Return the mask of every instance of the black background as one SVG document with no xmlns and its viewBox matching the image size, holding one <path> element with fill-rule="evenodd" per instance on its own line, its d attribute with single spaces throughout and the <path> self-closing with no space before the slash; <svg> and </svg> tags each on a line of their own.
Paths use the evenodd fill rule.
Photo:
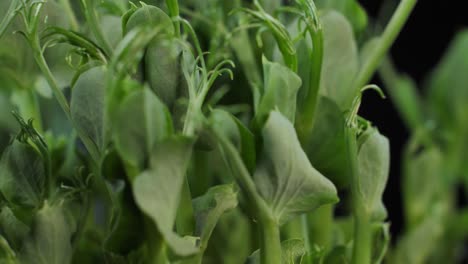
<svg viewBox="0 0 468 264">
<path fill-rule="evenodd" d="M 420 0 L 417 5 L 404 29 L 398 38 L 391 51 L 394 62 L 400 72 L 407 73 L 417 81 L 420 91 L 424 92 L 423 84 L 425 78 L 437 64 L 456 33 L 468 25 L 468 9 L 463 7 L 464 0 L 435 1 L 429 0 Z M 401 233 L 403 225 L 400 179 L 401 175 L 401 153 L 409 135 L 390 99 L 384 100 L 374 93 L 365 93 L 360 113 L 378 127 L 380 131 L 390 139 L 391 145 L 391 156 L 392 162 L 389 180 L 384 199 L 388 210 L 391 223 L 391 229 L 394 236 Z M 373 0 L 359 1 L 370 14 L 371 19 L 375 19 L 380 16 L 384 1 Z M 377 76 L 372 83 L 381 84 Z"/>
</svg>

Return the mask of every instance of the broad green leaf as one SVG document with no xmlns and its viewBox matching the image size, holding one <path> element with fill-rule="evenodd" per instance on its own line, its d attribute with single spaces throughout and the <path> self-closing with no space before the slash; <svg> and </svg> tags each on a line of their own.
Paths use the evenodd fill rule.
<svg viewBox="0 0 468 264">
<path fill-rule="evenodd" d="M 117 16 L 107 15 L 108 16 L 103 16 L 101 19 L 101 27 L 103 28 L 103 32 L 108 40 L 111 46 L 114 48 L 116 47 L 123 36 L 121 35 L 123 34 L 121 25 L 122 23 L 121 18 Z"/>
<path fill-rule="evenodd" d="M 416 155 L 409 155 L 406 159 L 404 164 L 403 185 L 402 183 L 403 193 L 405 218 L 409 228 L 415 226 L 424 220 L 435 202 L 440 199 L 446 183 L 444 182 L 442 169 L 443 161 L 443 155 L 439 150 L 432 148 L 433 149 L 428 149 Z"/>
<path fill-rule="evenodd" d="M 215 260 L 215 263 L 234 264 L 243 263 L 251 253 L 252 245 L 252 233 L 254 230 L 251 224 L 251 219 L 248 217 L 238 208 L 226 213 L 219 221 L 214 232 L 211 237 L 207 254 Z M 225 238 L 229 236 L 229 240 Z"/>
<path fill-rule="evenodd" d="M 95 67 L 82 74 L 77 81 L 72 90 L 71 107 L 71 116 L 76 128 L 80 133 L 88 136 L 91 140 L 93 149 L 91 154 L 101 154 L 104 146 L 104 111 L 105 107 L 106 79 L 107 73 L 105 67 Z"/>
<path fill-rule="evenodd" d="M 294 122 L 295 118 L 297 93 L 302 83 L 299 76 L 288 68 L 278 63 L 269 61 L 263 56 L 264 86 L 264 90 L 256 115 L 261 125 L 268 116 L 269 112 L 276 109 L 292 122 Z"/>
<path fill-rule="evenodd" d="M 0 235 L 3 235 L 8 241 L 11 247 L 17 250 L 20 249 L 24 239 L 29 233 L 29 227 L 18 219 L 17 218 L 9 207 L 4 206 L 4 207 L 0 209 Z"/>
<path fill-rule="evenodd" d="M 324 262 L 322 263 L 333 264 L 339 264 L 348 263 L 348 259 L 349 259 L 351 254 L 349 253 L 350 249 L 345 246 L 341 245 L 333 248 L 327 255 Z"/>
<path fill-rule="evenodd" d="M 359 68 L 359 59 L 357 47 L 353 34 L 351 26 L 344 16 L 335 11 L 324 12 L 321 19 L 324 35 L 324 54 L 321 79 L 321 85 L 320 90 L 321 94 L 327 96 L 335 101 L 343 112 L 349 109 L 356 94 L 352 85 Z"/>
<path fill-rule="evenodd" d="M 133 92 L 126 97 L 121 104 L 116 117 L 114 133 L 115 145 L 124 162 L 136 167 L 143 170 L 145 162 L 149 159 L 156 142 L 161 140 L 172 134 L 173 130 L 172 120 L 167 108 L 152 91 L 147 88 L 144 88 Z"/>
<path fill-rule="evenodd" d="M 20 255 L 21 263 L 52 264 L 64 264 L 71 263 L 72 256 L 71 237 L 74 228 L 65 215 L 65 209 L 59 205 L 50 205 L 46 202 L 41 210 L 37 214 L 33 226 L 31 235 L 26 241 Z"/>
<path fill-rule="evenodd" d="M 462 30 L 452 42 L 448 50 L 435 70 L 429 79 L 428 98 L 432 111 L 440 124 L 445 127 L 452 128 L 460 125 L 468 120 L 468 115 L 466 111 L 466 105 L 468 101 L 468 87 L 466 84 L 468 81 L 468 76 L 464 71 L 468 66 L 468 36 L 468 30 Z"/>
<path fill-rule="evenodd" d="M 334 183 L 339 189 L 349 185 L 351 175 L 350 170 L 349 160 L 346 153 L 346 140 L 344 132 L 345 122 L 344 115 L 334 101 L 324 96 L 319 98 L 312 134 L 307 136 L 305 142 L 304 149 L 313 166 Z"/>
<path fill-rule="evenodd" d="M 390 166 L 390 148 L 388 139 L 380 134 L 376 128 L 369 128 L 358 140 L 360 141 L 360 145 L 358 155 L 358 160 L 359 174 L 355 180 L 359 199 L 367 213 L 372 213 L 380 209 L 383 194 L 388 178 Z"/>
<path fill-rule="evenodd" d="M 314 1 L 319 9 L 324 10 L 330 9 L 335 10 L 343 14 L 350 22 L 353 28 L 355 33 L 358 34 L 363 33 L 367 26 L 368 22 L 368 18 L 366 12 L 357 0 L 318 0 Z"/>
<path fill-rule="evenodd" d="M 176 39 L 156 39 L 151 42 L 147 49 L 145 57 L 145 74 L 152 89 L 164 103 L 170 107 L 172 107 L 179 94 L 179 87 L 183 78 L 181 67 L 181 58 L 182 50 Z"/>
<path fill-rule="evenodd" d="M 302 260 L 305 255 L 307 251 L 303 241 L 299 239 L 292 239 L 281 242 L 281 246 L 282 254 L 282 259 L 281 264 L 301 264 Z M 246 264 L 260 264 L 260 250 L 257 250 L 247 259 Z"/>
<path fill-rule="evenodd" d="M 159 8 L 154 6 L 144 4 L 130 16 L 123 30 L 125 34 L 138 26 L 144 25 L 161 27 L 166 33 L 170 34 L 174 34 L 174 29 L 172 21 L 170 17 Z"/>
<path fill-rule="evenodd" d="M 219 219 L 224 213 L 237 207 L 238 202 L 236 193 L 233 185 L 221 185 L 210 188 L 206 194 L 193 200 L 193 206 L 196 219 L 196 230 L 195 235 L 200 237 L 200 247 L 202 252 L 207 248 L 210 237 Z"/>
<path fill-rule="evenodd" d="M 373 237 L 372 242 L 373 240 L 372 250 L 373 254 L 372 255 L 372 263 L 377 264 L 381 264 L 383 261 L 388 249 L 390 242 L 390 224 L 388 223 L 378 223 L 373 226 Z"/>
<path fill-rule="evenodd" d="M 20 1 L 11 0 L 7 9 L 6 6 L 7 1 L 3 2 L 0 6 L 1 7 L 0 11 L 1 13 L 0 14 L 2 18 L 0 21 L 0 38 L 2 38 L 7 29 L 16 16 L 17 15 L 16 10 L 20 5 Z M 6 12 L 4 12 L 3 8 L 5 8 Z"/>
<path fill-rule="evenodd" d="M 242 122 L 229 113 L 225 111 L 216 109 L 212 112 L 210 118 L 210 122 L 212 123 L 212 127 L 220 133 L 226 135 L 229 140 L 237 147 L 245 164 L 249 171 L 253 171 L 255 167 L 256 160 L 255 141 L 254 136 L 250 130 L 241 123 Z"/>
<path fill-rule="evenodd" d="M 0 191 L 9 203 L 16 205 L 36 208 L 40 206 L 44 197 L 45 171 L 43 160 L 39 154 L 33 147 L 15 140 L 5 151 L 0 161 Z"/>
<path fill-rule="evenodd" d="M 191 241 L 182 238 L 173 232 L 173 228 L 181 196 L 181 192 L 185 178 L 186 171 L 191 153 L 192 145 L 191 140 L 184 138 L 168 138 L 159 144 L 154 150 L 152 154 L 150 164 L 151 168 L 138 175 L 134 181 L 133 186 L 133 192 L 136 203 L 143 212 L 150 217 L 165 240 L 170 249 L 179 256 L 186 256 L 195 254 L 198 250 Z"/>
<path fill-rule="evenodd" d="M 338 202 L 337 191 L 334 185 L 311 165 L 306 155 L 302 149 L 293 126 L 290 121 L 279 112 L 272 111 L 262 131 L 263 143 L 262 156 L 259 157 L 259 162 L 255 171 L 254 178 L 258 191 L 270 207 L 279 224 L 284 223 L 295 215 L 311 211 L 320 206 L 329 203 L 333 203 Z"/>
<path fill-rule="evenodd" d="M 408 76 L 398 76 L 394 81 L 387 89 L 391 97 L 392 101 L 396 106 L 407 127 L 413 130 L 420 128 L 424 122 L 424 118 L 423 109 L 420 96 L 418 92 L 416 84 L 412 78 Z"/>
<path fill-rule="evenodd" d="M 165 104 L 171 108 L 178 95 L 178 88 L 182 79 L 182 74 L 180 64 L 182 50 L 176 39 L 170 39 L 174 32 L 174 27 L 172 21 L 169 16 L 160 9 L 153 6 L 144 5 L 133 13 L 128 20 L 126 27 L 127 32 L 137 26 L 148 25 L 161 28 L 169 37 L 162 36 L 152 40 L 147 49 L 144 59 L 145 69 L 145 76 L 152 89 Z"/>
<path fill-rule="evenodd" d="M 444 219 L 446 212 L 446 208 L 445 208 L 439 204 L 435 204 L 430 210 L 427 217 L 418 226 L 411 230 L 399 240 L 396 248 L 389 257 L 389 263 L 400 263 L 423 264 L 428 262 L 432 254 L 437 248 L 442 238 L 444 230 Z"/>
<path fill-rule="evenodd" d="M 15 252 L 13 250 L 10 246 L 7 240 L 1 235 L 0 236 L 0 263 L 5 264 L 18 264 L 18 263 Z"/>
</svg>

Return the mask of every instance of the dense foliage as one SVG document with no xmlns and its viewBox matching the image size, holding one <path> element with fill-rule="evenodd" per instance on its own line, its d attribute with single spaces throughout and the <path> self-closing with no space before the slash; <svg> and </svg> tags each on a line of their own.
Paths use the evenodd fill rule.
<svg viewBox="0 0 468 264">
<path fill-rule="evenodd" d="M 376 32 L 378 22 L 371 22 L 365 11 L 356 0 L 265 0 L 261 1 L 177 0 L 132 2 L 125 0 L 7 0 L 0 3 L 0 263 L 64 264 L 69 263 L 222 263 L 303 264 L 324 263 L 454 263 L 458 255 L 458 248 L 467 231 L 468 214 L 457 209 L 454 192 L 467 168 L 463 158 L 468 130 L 466 75 L 459 72 L 468 67 L 468 36 L 463 32 L 428 81 L 428 91 L 423 100 L 411 79 L 395 71 L 386 55 L 416 4 L 416 0 L 403 0 L 382 32 Z M 381 88 L 367 84 L 380 66 L 381 75 L 412 134 L 404 156 L 403 192 L 406 226 L 404 235 L 391 247 L 387 212 L 382 200 L 389 172 L 390 158 L 389 142 L 371 122 L 358 115 L 362 93 L 373 89 L 384 97 Z"/>
</svg>

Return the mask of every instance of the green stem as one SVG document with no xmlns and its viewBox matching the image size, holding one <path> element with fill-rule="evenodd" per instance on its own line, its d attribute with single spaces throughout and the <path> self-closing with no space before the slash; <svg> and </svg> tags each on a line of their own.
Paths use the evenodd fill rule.
<svg viewBox="0 0 468 264">
<path fill-rule="evenodd" d="M 79 25 L 75 14 L 69 0 L 60 0 L 60 2 L 62 5 L 66 14 L 69 20 L 71 28 L 74 31 L 78 31 L 79 29 Z"/>
<path fill-rule="evenodd" d="M 91 31 L 95 37 L 97 41 L 102 47 L 106 53 L 106 54 L 109 58 L 112 53 L 112 48 L 109 43 L 104 34 L 99 24 L 98 15 L 97 17 L 96 9 L 94 5 L 94 1 L 85 0 L 81 0 L 81 1 L 83 12 L 86 18 L 86 20 Z"/>
<path fill-rule="evenodd" d="M 148 255 L 149 258 L 147 264 L 164 264 L 168 263 L 167 257 L 165 251 L 165 245 L 164 240 L 152 221 L 150 218 L 145 217 L 144 221 L 146 233 L 147 241 L 148 241 L 147 245 Z"/>
<path fill-rule="evenodd" d="M 353 253 L 352 264 L 371 264 L 372 235 L 372 231 L 370 219 L 369 215 L 365 212 L 361 211 L 355 215 L 355 220 L 354 225 L 355 231 L 354 238 Z"/>
<path fill-rule="evenodd" d="M 323 37 L 323 32 L 322 28 L 318 28 L 316 32 L 310 32 L 310 34 L 312 41 L 313 50 L 310 54 L 310 62 L 311 64 L 309 76 L 309 87 L 307 87 L 308 90 L 304 101 L 303 108 L 299 116 L 298 121 L 299 121 L 298 132 L 301 141 L 306 141 L 310 136 L 314 125 L 315 113 L 319 96 L 320 85 L 320 81 L 322 69 L 323 57 L 324 50 Z"/>
<path fill-rule="evenodd" d="M 354 129 L 346 126 L 345 133 L 347 140 L 347 155 L 350 160 L 351 168 L 350 167 L 352 183 L 351 184 L 351 197 L 353 205 L 354 229 L 354 238 L 353 247 L 352 264 L 371 264 L 371 250 L 372 246 L 371 242 L 372 236 L 372 229 L 369 212 L 364 208 L 362 198 L 361 200 L 358 186 L 360 177 L 357 157 L 358 155 L 358 151 L 356 133 Z"/>
<path fill-rule="evenodd" d="M 402 0 L 399 5 L 386 28 L 379 40 L 379 44 L 372 52 L 364 63 L 354 83 L 353 87 L 355 88 L 354 91 L 359 92 L 362 87 L 366 85 L 373 75 L 378 68 L 381 61 L 392 45 L 408 19 L 418 0 Z"/>
<path fill-rule="evenodd" d="M 56 98 L 60 106 L 66 115 L 68 119 L 72 120 L 71 119 L 70 111 L 70 107 L 64 95 L 60 89 L 50 69 L 49 68 L 41 50 L 38 44 L 33 44 L 34 56 L 36 62 L 41 71 L 44 75 Z"/>
<path fill-rule="evenodd" d="M 55 97 L 66 116 L 75 128 L 76 127 L 71 116 L 70 107 L 67 100 L 62 92 L 59 87 L 45 59 L 40 47 L 38 38 L 31 41 L 31 45 L 36 63 L 46 79 L 53 92 Z M 94 151 L 93 142 L 89 137 L 82 133 L 81 134 L 78 129 L 78 135 L 88 151 L 93 158 L 93 162 L 98 161 L 100 155 Z"/>
<path fill-rule="evenodd" d="M 308 219 L 307 214 L 305 214 L 301 215 L 301 216 L 302 236 L 304 240 L 305 249 L 310 251 L 311 247 L 311 243 L 309 237 L 310 233 Z M 308 264 L 312 264 L 312 258 L 311 254 L 307 254 L 306 257 L 305 263 Z"/>
<path fill-rule="evenodd" d="M 259 219 L 261 227 L 261 238 L 260 259 L 262 264 L 282 264 L 282 256 L 280 236 L 279 226 L 277 222 L 271 219 Z"/>
<path fill-rule="evenodd" d="M 176 37 L 180 37 L 181 35 L 181 33 L 180 22 L 176 19 L 173 18 L 175 18 L 179 17 L 179 12 L 180 14 L 178 0 L 166 0 L 166 4 L 169 10 L 170 16 L 175 20 L 173 21 L 176 34 Z"/>
<path fill-rule="evenodd" d="M 73 251 L 75 252 L 78 247 L 80 241 L 83 236 L 86 224 L 88 220 L 90 212 L 91 212 L 91 203 L 89 198 L 87 194 L 84 194 L 83 201 L 83 207 L 82 212 L 78 221 L 76 231 L 72 238 L 71 242 Z"/>
<path fill-rule="evenodd" d="M 281 264 L 281 244 L 279 226 L 278 222 L 274 218 L 269 208 L 266 203 L 261 197 L 257 191 L 251 176 L 241 158 L 237 150 L 229 140 L 224 136 L 215 132 L 213 134 L 217 139 L 225 156 L 225 161 L 244 192 L 249 200 L 253 205 L 258 219 L 261 236 L 261 245 L 260 249 L 261 259 L 261 264 Z"/>
<path fill-rule="evenodd" d="M 0 39 L 2 36 L 6 31 L 8 27 L 15 17 L 17 13 L 16 10 L 19 6 L 21 2 L 13 0 L 12 2 L 11 0 L 10 6 L 6 14 L 0 23 Z"/>
<path fill-rule="evenodd" d="M 192 203 L 192 199 L 191 192 L 187 176 L 185 178 L 182 190 L 180 204 L 179 208 L 177 212 L 176 223 L 176 229 L 179 235 L 186 236 L 193 235 L 195 224 L 195 220 Z"/>
<path fill-rule="evenodd" d="M 309 231 L 309 236 L 310 244 L 315 244 L 325 248 L 329 247 L 331 235 L 333 227 L 333 213 L 334 205 L 324 205 L 312 213 L 307 214 L 307 221 L 310 232 Z"/>
</svg>

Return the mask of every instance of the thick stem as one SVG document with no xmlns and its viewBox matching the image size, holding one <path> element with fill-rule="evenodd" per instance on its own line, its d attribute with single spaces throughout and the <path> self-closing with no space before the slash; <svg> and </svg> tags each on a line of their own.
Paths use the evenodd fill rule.
<svg viewBox="0 0 468 264">
<path fill-rule="evenodd" d="M 309 85 L 305 100 L 304 101 L 303 108 L 299 116 L 297 127 L 299 136 L 303 144 L 307 141 L 311 134 L 313 128 L 315 117 L 315 113 L 318 101 L 319 95 L 320 85 L 320 81 L 322 69 L 324 47 L 323 44 L 323 32 L 320 27 L 316 32 L 312 32 L 310 33 L 312 41 L 313 50 L 310 54 L 310 58 L 311 64 L 309 76 Z"/>
<path fill-rule="evenodd" d="M 40 52 L 41 48 L 37 45 L 33 45 L 34 55 L 35 60 L 38 66 L 46 79 L 54 94 L 60 106 L 64 112 L 67 117 L 67 118 L 71 120 L 70 112 L 70 108 L 66 98 L 65 97 L 54 78 L 52 73 L 49 68 L 45 59 L 41 51 Z"/>
<path fill-rule="evenodd" d="M 386 28 L 383 34 L 378 41 L 380 42 L 364 63 L 354 83 L 354 86 L 356 93 L 359 92 L 362 87 L 366 85 L 373 75 L 378 68 L 381 61 L 392 45 L 408 19 L 418 0 L 402 0 L 399 5 Z"/>
<path fill-rule="evenodd" d="M 261 241 L 260 256 L 261 264 L 282 264 L 282 256 L 280 236 L 279 225 L 276 221 L 272 219 L 266 218 L 264 219 L 260 219 L 261 237 Z"/>
<path fill-rule="evenodd" d="M 245 193 L 249 202 L 253 203 L 254 208 L 259 225 L 261 236 L 261 245 L 260 249 L 261 259 L 261 264 L 281 264 L 281 245 L 279 224 L 273 217 L 269 208 L 266 203 L 259 194 L 253 181 L 238 152 L 231 142 L 224 136 L 215 132 L 213 134 L 217 139 L 224 153 L 226 162 L 240 186 Z"/>
<path fill-rule="evenodd" d="M 309 236 L 310 244 L 312 245 L 316 244 L 322 247 L 328 248 L 333 228 L 333 213 L 334 205 L 324 205 L 312 213 L 307 214 L 307 221 L 309 232 Z"/>
<path fill-rule="evenodd" d="M 180 37 L 181 33 L 180 22 L 176 19 L 175 18 L 179 17 L 179 7 L 178 0 L 166 0 L 166 4 L 169 10 L 170 15 L 174 20 L 174 25 L 176 37 Z"/>
<path fill-rule="evenodd" d="M 38 40 L 32 41 L 32 47 L 35 60 L 37 64 L 47 81 L 53 92 L 55 97 L 66 116 L 69 121 L 76 127 L 71 116 L 70 107 L 67 100 L 58 85 L 41 51 Z M 93 162 L 99 161 L 99 153 L 96 152 L 92 141 L 90 138 L 77 130 L 79 138 L 80 138 L 88 151 L 93 158 Z"/>
<path fill-rule="evenodd" d="M 17 13 L 16 10 L 20 4 L 20 1 L 11 1 L 10 6 L 6 14 L 0 22 L 0 39 L 2 36 L 6 31 L 10 24 L 13 20 L 15 17 Z"/>
<path fill-rule="evenodd" d="M 145 217 L 144 221 L 147 239 L 148 243 L 147 242 L 148 258 L 148 264 L 164 264 L 168 263 L 168 261 L 165 250 L 165 245 L 164 240 L 161 235 L 158 231 L 151 219 Z"/>
<path fill-rule="evenodd" d="M 355 214 L 354 223 L 354 233 L 355 231 L 354 238 L 353 255 L 352 262 L 354 264 L 371 264 L 372 235 L 372 231 L 369 214 L 363 211 L 362 211 Z"/>
<path fill-rule="evenodd" d="M 97 15 L 95 6 L 93 5 L 94 1 L 85 0 L 81 0 L 83 12 L 86 18 L 86 20 L 90 29 L 97 41 L 105 51 L 107 56 L 108 56 L 109 58 L 112 53 L 112 48 L 109 43 L 104 34 L 99 24 L 98 16 Z"/>
<path fill-rule="evenodd" d="M 176 229 L 179 235 L 188 236 L 193 235 L 195 224 L 195 219 L 193 209 L 191 192 L 187 176 L 185 178 L 183 185 L 181 197 L 180 204 L 179 208 L 177 212 L 176 223 Z"/>
<path fill-rule="evenodd" d="M 75 14 L 69 0 L 60 0 L 60 1 L 69 20 L 70 26 L 73 31 L 78 31 L 79 29 L 79 25 Z"/>
</svg>

